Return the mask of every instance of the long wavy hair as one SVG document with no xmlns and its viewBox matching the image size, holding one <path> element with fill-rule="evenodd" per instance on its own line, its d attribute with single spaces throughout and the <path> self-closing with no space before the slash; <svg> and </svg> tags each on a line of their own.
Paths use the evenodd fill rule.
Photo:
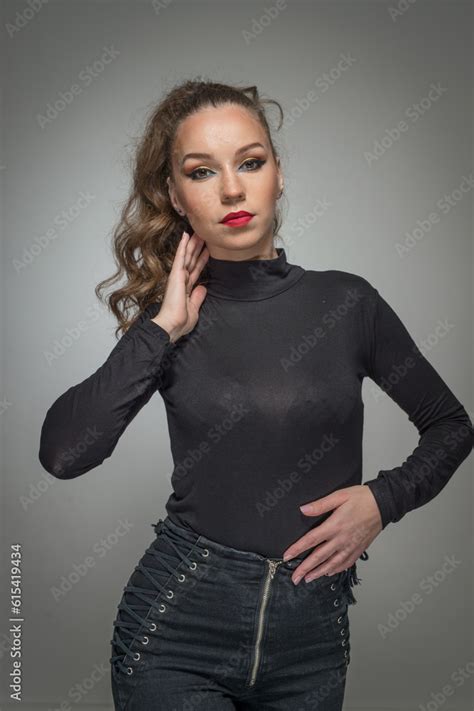
<svg viewBox="0 0 474 711">
<path fill-rule="evenodd" d="M 194 233 L 190 223 L 173 208 L 168 191 L 167 177 L 172 175 L 172 152 L 177 128 L 184 119 L 202 108 L 230 103 L 243 106 L 259 120 L 267 135 L 275 161 L 278 157 L 265 111 L 265 104 L 275 104 L 280 112 L 279 131 L 283 122 L 283 111 L 278 101 L 260 97 L 256 86 L 242 87 L 205 80 L 187 80 L 170 90 L 149 115 L 143 134 L 139 138 L 133 158 L 133 182 L 130 194 L 122 209 L 119 221 L 112 234 L 112 249 L 116 266 L 115 274 L 96 285 L 95 292 L 100 301 L 106 301 L 119 323 L 114 334 L 127 331 L 142 311 L 152 303 L 162 301 L 178 244 L 183 232 Z M 126 282 L 104 299 L 102 293 L 105 288 L 124 278 Z M 281 213 L 276 205 L 272 231 L 276 236 L 281 226 Z M 208 277 L 206 264 L 196 283 L 205 283 Z M 131 308 L 134 313 L 130 319 L 129 313 Z"/>
</svg>

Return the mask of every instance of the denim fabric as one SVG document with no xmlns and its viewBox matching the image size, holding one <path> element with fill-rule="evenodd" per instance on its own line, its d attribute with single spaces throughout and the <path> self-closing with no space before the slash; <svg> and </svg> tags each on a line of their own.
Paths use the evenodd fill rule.
<svg viewBox="0 0 474 711">
<path fill-rule="evenodd" d="M 235 709 L 284 711 L 341 711 L 343 702 L 347 669 L 350 662 L 350 631 L 347 607 L 356 602 L 350 587 L 358 581 L 355 564 L 346 571 L 295 586 L 291 579 L 292 572 L 310 551 L 286 563 L 279 559 L 268 559 L 259 554 L 228 547 L 181 527 L 167 517 L 154 525 L 156 536 L 140 560 L 123 591 L 114 625 L 111 662 L 111 681 L 115 709 L 119 711 L 225 711 Z"/>
</svg>

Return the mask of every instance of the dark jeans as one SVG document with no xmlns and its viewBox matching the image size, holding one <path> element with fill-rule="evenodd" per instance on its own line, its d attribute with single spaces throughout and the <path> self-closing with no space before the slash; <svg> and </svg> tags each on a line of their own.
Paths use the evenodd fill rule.
<svg viewBox="0 0 474 711">
<path fill-rule="evenodd" d="M 342 709 L 350 650 L 348 606 L 356 602 L 351 589 L 358 580 L 355 564 L 346 571 L 295 586 L 291 579 L 292 572 L 311 550 L 288 562 L 225 546 L 177 525 L 167 517 L 155 524 L 156 537 L 145 552 L 124 589 L 114 624 L 111 662 L 111 681 L 115 708 L 121 711 L 223 711 L 240 710 L 338 711 Z M 369 558 L 365 551 L 361 559 Z"/>
</svg>

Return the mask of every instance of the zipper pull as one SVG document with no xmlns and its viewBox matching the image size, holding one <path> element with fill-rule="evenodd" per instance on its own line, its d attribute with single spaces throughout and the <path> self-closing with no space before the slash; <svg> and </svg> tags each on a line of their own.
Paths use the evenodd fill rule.
<svg viewBox="0 0 474 711">
<path fill-rule="evenodd" d="M 270 565 L 270 574 L 272 580 L 274 576 L 277 568 L 283 561 L 282 560 L 276 561 L 268 559 L 268 561 Z"/>
</svg>

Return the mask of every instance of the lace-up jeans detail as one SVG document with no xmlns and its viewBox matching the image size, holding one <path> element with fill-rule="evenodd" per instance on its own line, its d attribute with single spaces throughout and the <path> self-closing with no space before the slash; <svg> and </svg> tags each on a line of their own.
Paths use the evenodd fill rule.
<svg viewBox="0 0 474 711">
<path fill-rule="evenodd" d="M 349 653 L 349 637 L 348 600 L 345 596 L 345 591 L 339 588 L 338 592 L 338 583 L 334 582 L 330 584 L 330 589 L 334 594 L 332 605 L 337 609 L 338 615 L 334 625 L 335 632 L 338 637 L 339 642 L 344 654 L 346 665 L 348 665 L 350 660 Z"/>
<path fill-rule="evenodd" d="M 131 576 L 120 601 L 112 642 L 111 671 L 112 692 L 116 711 L 174 711 L 188 708 L 194 711 L 278 711 L 313 709 L 320 711 L 342 711 L 349 657 L 349 631 L 347 607 L 355 601 L 350 588 L 358 582 L 355 566 L 333 576 L 323 576 L 303 585 L 295 586 L 291 577 L 295 567 L 302 562 L 303 556 L 287 561 L 229 547 L 179 525 L 168 517 L 156 524 L 156 539 L 147 549 Z"/>
<path fill-rule="evenodd" d="M 343 651 L 347 667 L 350 662 L 350 634 L 348 610 L 349 605 L 356 604 L 357 602 L 352 590 L 353 585 L 361 583 L 362 579 L 357 576 L 357 565 L 355 562 L 351 567 L 332 577 L 337 578 L 330 585 L 330 590 L 334 593 L 333 606 L 339 613 L 335 622 L 334 627 L 335 631 L 339 636 L 340 645 Z M 364 551 L 359 559 L 366 560 L 369 558 L 367 551 Z"/>
<path fill-rule="evenodd" d="M 175 586 L 185 585 L 188 576 L 198 569 L 198 563 L 190 558 L 196 546 L 192 546 L 189 554 L 185 554 L 181 548 L 170 538 L 166 538 L 166 545 L 170 546 L 178 558 L 178 565 L 170 563 L 163 548 L 157 551 L 155 542 L 149 546 L 124 589 L 121 602 L 118 607 L 118 616 L 113 623 L 115 630 L 111 643 L 114 653 L 110 658 L 110 662 L 116 671 L 132 675 L 142 658 L 142 648 L 149 644 L 151 635 L 160 635 L 159 624 L 150 618 L 155 610 L 160 616 L 168 611 L 168 601 L 175 597 Z M 157 566 L 164 567 L 170 575 L 165 585 L 158 580 Z M 150 584 L 147 588 L 137 585 L 137 573 L 143 574 Z M 153 524 L 158 537 L 161 533 L 163 520 L 159 519 L 158 524 Z M 209 555 L 209 549 L 203 549 L 198 555 L 206 559 Z M 153 559 L 157 560 L 154 566 L 150 564 Z M 184 563 L 186 572 L 180 569 Z M 148 565 L 143 561 L 150 561 Z"/>
</svg>

